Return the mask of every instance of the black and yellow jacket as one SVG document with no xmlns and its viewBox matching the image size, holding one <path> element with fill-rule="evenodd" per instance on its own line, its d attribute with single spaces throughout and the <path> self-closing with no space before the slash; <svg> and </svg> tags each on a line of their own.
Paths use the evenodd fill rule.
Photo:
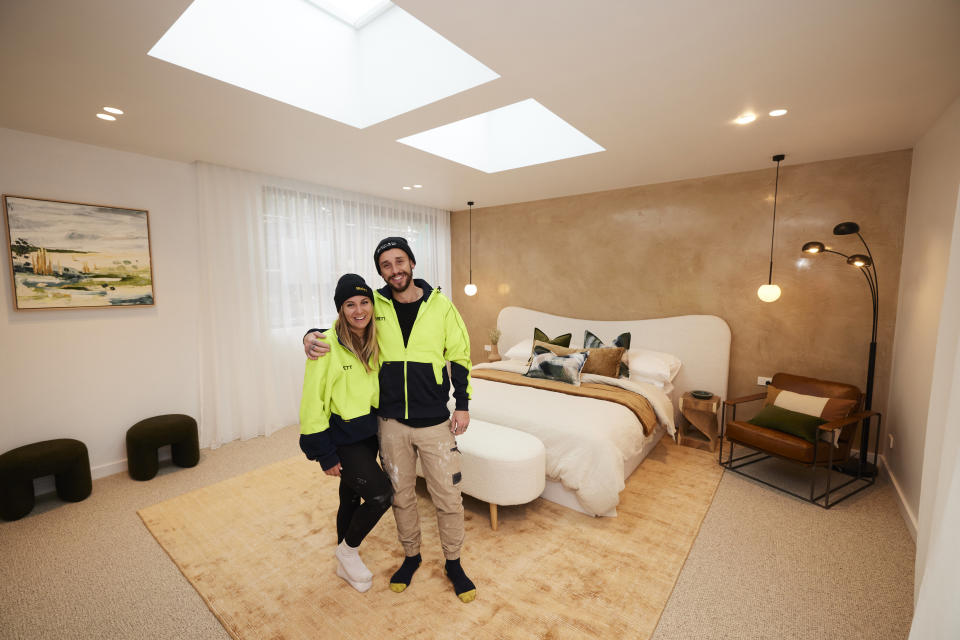
<svg viewBox="0 0 960 640">
<path fill-rule="evenodd" d="M 376 363 L 371 363 L 373 369 L 368 373 L 358 358 L 338 341 L 335 329 L 329 329 L 326 341 L 331 347 L 330 353 L 316 360 L 307 360 L 300 411 L 300 447 L 309 459 L 319 461 L 324 469 L 334 467 L 339 461 L 336 451 L 336 445 L 351 444 L 377 434 L 378 427 L 376 409 L 379 403 L 379 387 Z"/>
<path fill-rule="evenodd" d="M 374 310 L 380 353 L 380 401 L 378 413 L 381 417 L 399 419 L 436 418 L 449 416 L 448 404 L 452 377 L 453 394 L 457 410 L 467 410 L 472 391 L 470 383 L 470 347 L 468 334 L 460 315 L 450 300 L 423 280 L 417 279 L 413 283 L 423 290 L 423 298 L 406 346 L 393 304 L 392 291 L 388 285 L 374 292 Z M 447 361 L 451 363 L 451 376 L 447 370 Z"/>
</svg>

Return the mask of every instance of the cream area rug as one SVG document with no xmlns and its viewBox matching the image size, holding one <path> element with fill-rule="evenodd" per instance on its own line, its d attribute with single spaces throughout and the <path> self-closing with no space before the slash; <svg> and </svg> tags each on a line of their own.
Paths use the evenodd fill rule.
<svg viewBox="0 0 960 640">
<path fill-rule="evenodd" d="M 337 480 L 324 475 L 319 465 L 299 457 L 280 462 L 138 511 L 142 520 L 233 638 L 240 640 L 342 638 L 422 639 L 427 638 L 649 638 L 653 632 L 716 490 L 722 471 L 712 454 L 662 441 L 628 480 L 615 518 L 593 518 L 540 499 L 523 506 L 501 508 L 499 531 L 491 531 L 487 505 L 465 496 L 466 539 L 462 564 L 479 589 L 476 601 L 461 604 L 445 576 L 434 510 L 425 489 L 418 486 L 424 561 L 407 590 L 397 595 L 388 588 L 389 577 L 403 559 L 391 511 L 386 514 L 361 547 L 361 556 L 375 576 L 373 589 L 361 595 L 335 575 Z"/>
</svg>

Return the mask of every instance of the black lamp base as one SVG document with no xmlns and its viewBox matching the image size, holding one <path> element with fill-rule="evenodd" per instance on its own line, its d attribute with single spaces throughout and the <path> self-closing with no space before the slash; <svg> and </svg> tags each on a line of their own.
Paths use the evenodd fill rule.
<svg viewBox="0 0 960 640">
<path fill-rule="evenodd" d="M 848 475 L 856 476 L 858 472 L 858 465 L 860 477 L 867 477 L 865 478 L 875 477 L 878 473 L 878 469 L 875 464 L 865 461 L 861 462 L 859 458 L 850 457 L 846 462 L 835 466 L 837 470 Z"/>
</svg>

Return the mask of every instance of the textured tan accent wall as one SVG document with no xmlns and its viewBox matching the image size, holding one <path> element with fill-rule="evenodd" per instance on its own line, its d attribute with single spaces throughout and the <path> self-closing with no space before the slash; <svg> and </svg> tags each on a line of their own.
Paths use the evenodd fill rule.
<svg viewBox="0 0 960 640">
<path fill-rule="evenodd" d="M 462 210 L 452 214 L 453 296 L 470 332 L 474 362 L 487 360 L 483 346 L 502 306 L 515 305 L 561 315 L 597 320 L 638 319 L 689 314 L 714 314 L 726 320 L 732 331 L 729 397 L 757 392 L 756 378 L 783 371 L 865 385 L 873 308 L 864 276 L 836 255 L 807 256 L 799 251 L 804 241 L 819 240 L 845 254 L 864 252 L 857 236 L 832 236 L 835 223 L 857 221 L 877 261 L 880 286 L 880 325 L 874 408 L 879 408 L 887 394 L 911 157 L 910 150 L 798 165 L 782 162 L 778 197 L 773 279 L 784 291 L 776 303 L 761 303 L 755 290 L 767 281 L 776 163 L 769 169 L 473 210 L 473 278 L 480 290 L 474 298 L 462 293 L 468 276 L 468 213 Z"/>
</svg>

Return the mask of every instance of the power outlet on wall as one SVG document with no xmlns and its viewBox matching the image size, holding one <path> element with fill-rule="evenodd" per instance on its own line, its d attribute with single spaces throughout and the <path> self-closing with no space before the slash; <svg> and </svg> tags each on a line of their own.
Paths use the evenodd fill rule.
<svg viewBox="0 0 960 640">
<path fill-rule="evenodd" d="M 765 386 L 771 383 L 772 381 L 772 377 L 770 377 L 758 376 L 757 381 L 757 385 L 760 386 Z"/>
<path fill-rule="evenodd" d="M 492 346 L 488 344 L 486 345 L 484 345 L 484 351 L 489 352 L 493 351 L 492 350 Z"/>
</svg>

